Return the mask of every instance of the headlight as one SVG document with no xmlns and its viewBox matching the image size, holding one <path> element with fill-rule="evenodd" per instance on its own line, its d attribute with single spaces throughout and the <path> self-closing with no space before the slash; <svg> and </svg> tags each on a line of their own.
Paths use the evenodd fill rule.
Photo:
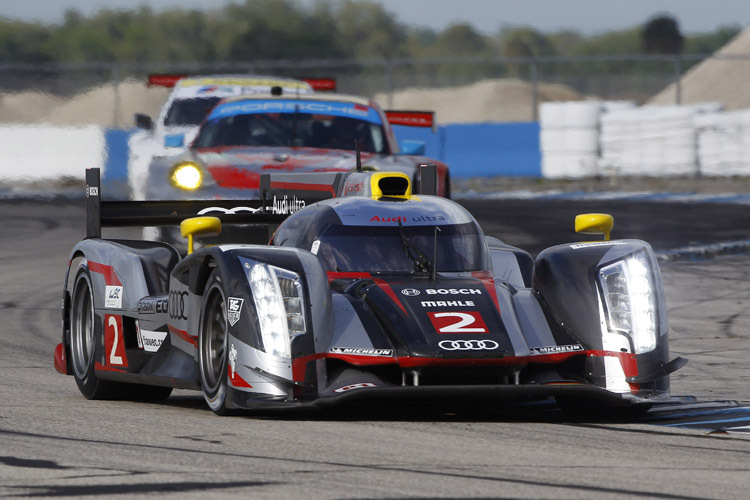
<svg viewBox="0 0 750 500">
<path fill-rule="evenodd" d="M 306 332 L 305 306 L 302 285 L 299 277 L 296 273 L 265 264 L 244 262 L 257 313 L 265 351 L 270 354 L 281 357 L 290 358 L 291 354 L 290 344 L 292 339 Z"/>
<path fill-rule="evenodd" d="M 170 176 L 170 183 L 175 187 L 186 190 L 195 190 L 202 184 L 203 176 L 202 170 L 196 165 L 192 163 L 180 163 L 174 167 Z"/>
<path fill-rule="evenodd" d="M 657 296 L 654 273 L 645 252 L 639 252 L 625 259 L 601 268 L 599 272 L 599 279 L 603 293 L 607 324 L 610 331 L 627 334 L 631 336 L 636 354 L 652 351 L 655 347 L 658 327 Z"/>
</svg>

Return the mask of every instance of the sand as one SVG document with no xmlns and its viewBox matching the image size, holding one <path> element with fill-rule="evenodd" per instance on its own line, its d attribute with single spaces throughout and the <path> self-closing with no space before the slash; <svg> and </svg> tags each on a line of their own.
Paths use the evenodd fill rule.
<svg viewBox="0 0 750 500">
<path fill-rule="evenodd" d="M 727 110 L 745 109 L 750 107 L 750 93 L 747 89 L 747 83 L 750 79 L 750 58 L 744 59 L 708 59 L 690 69 L 681 80 L 681 104 L 689 104 L 707 102 L 723 102 Z M 746 28 L 715 54 L 725 57 L 740 56 L 750 57 L 750 28 Z M 648 104 L 665 105 L 675 104 L 676 93 L 676 86 L 672 84 L 648 101 Z"/>
<path fill-rule="evenodd" d="M 145 113 L 155 119 L 169 93 L 169 89 L 157 87 L 149 88 L 141 81 L 129 80 L 119 84 L 116 94 L 113 86 L 107 85 L 88 89 L 68 100 L 42 93 L 28 92 L 0 95 L 0 123 L 45 124 L 63 126 L 90 124 L 120 128 L 132 127 L 134 113 Z M 435 110 L 438 123 L 531 121 L 534 117 L 532 106 L 533 92 L 529 82 L 512 79 L 482 80 L 466 86 L 447 88 L 413 88 L 395 92 L 392 100 L 394 109 Z M 580 100 L 584 97 L 567 86 L 553 84 L 540 84 L 538 91 L 538 101 Z M 373 97 L 384 106 L 389 101 L 386 94 L 379 94 Z"/>
</svg>

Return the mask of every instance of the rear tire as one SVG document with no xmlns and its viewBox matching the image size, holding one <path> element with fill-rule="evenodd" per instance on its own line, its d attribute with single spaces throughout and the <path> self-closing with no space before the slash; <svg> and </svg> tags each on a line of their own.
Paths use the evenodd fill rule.
<svg viewBox="0 0 750 500">
<path fill-rule="evenodd" d="M 201 386 L 204 397 L 210 409 L 218 415 L 227 415 L 231 413 L 227 406 L 228 348 L 228 324 L 226 314 L 226 300 L 221 277 L 215 269 L 210 276 L 204 293 L 200 323 L 199 338 L 199 366 Z"/>
<path fill-rule="evenodd" d="M 71 301 L 70 338 L 71 363 L 75 379 L 80 392 L 89 400 L 105 399 L 113 399 L 118 397 L 119 384 L 97 378 L 95 374 L 96 338 L 94 302 L 90 277 L 88 271 L 85 267 L 81 267 L 78 272 L 74 283 Z"/>
<path fill-rule="evenodd" d="M 85 267 L 81 267 L 78 272 L 74 284 L 71 302 L 70 333 L 70 341 L 71 363 L 75 380 L 80 392 L 89 400 L 124 399 L 139 401 L 159 401 L 167 399 L 172 391 L 173 387 L 151 386 L 110 381 L 99 379 L 95 373 L 95 363 L 97 340 L 95 325 L 96 319 L 90 275 Z"/>
</svg>

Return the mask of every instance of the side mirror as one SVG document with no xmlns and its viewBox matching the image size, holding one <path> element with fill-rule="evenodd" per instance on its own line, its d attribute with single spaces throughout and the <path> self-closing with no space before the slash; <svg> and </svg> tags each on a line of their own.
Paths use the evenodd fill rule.
<svg viewBox="0 0 750 500">
<path fill-rule="evenodd" d="M 199 236 L 209 237 L 221 234 L 221 221 L 218 217 L 204 216 L 186 219 L 181 222 L 180 227 L 182 237 L 188 238 L 188 254 L 192 253 L 194 248 L 194 237 Z"/>
<path fill-rule="evenodd" d="M 153 122 L 150 116 L 143 114 L 137 112 L 134 116 L 134 120 L 136 127 L 146 130 L 153 130 Z"/>
<path fill-rule="evenodd" d="M 605 241 L 610 240 L 610 234 L 614 224 L 614 220 L 612 216 L 608 214 L 592 213 L 580 214 L 575 217 L 575 231 L 584 234 L 592 234 L 603 235 Z"/>
<path fill-rule="evenodd" d="M 412 140 L 401 140 L 399 144 L 401 154 L 407 155 L 424 156 L 426 151 L 426 143 L 422 141 Z"/>
<path fill-rule="evenodd" d="M 172 134 L 164 137 L 164 147 L 181 148 L 184 146 L 185 134 Z"/>
</svg>

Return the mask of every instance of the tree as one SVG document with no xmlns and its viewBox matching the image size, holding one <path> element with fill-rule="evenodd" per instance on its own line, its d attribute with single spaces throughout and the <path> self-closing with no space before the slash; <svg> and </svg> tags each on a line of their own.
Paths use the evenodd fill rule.
<svg viewBox="0 0 750 500">
<path fill-rule="evenodd" d="M 641 39 L 643 52 L 647 53 L 664 54 L 680 54 L 684 46 L 684 38 L 681 34 L 677 20 L 668 14 L 661 14 L 654 17 L 645 24 L 642 31 Z"/>
<path fill-rule="evenodd" d="M 461 56 L 468 57 L 482 55 L 486 52 L 488 47 L 484 37 L 477 32 L 472 25 L 465 23 L 458 23 L 450 26 L 441 32 L 435 41 L 435 45 L 438 50 L 438 56 Z"/>
<path fill-rule="evenodd" d="M 555 50 L 549 39 L 545 35 L 530 27 L 518 27 L 503 31 L 501 38 L 502 50 L 504 57 L 512 58 L 527 57 L 535 57 L 555 54 Z"/>
<path fill-rule="evenodd" d="M 501 35 L 501 44 L 503 56 L 507 58 L 524 58 L 551 55 L 555 55 L 555 48 L 547 37 L 543 34 L 529 27 L 518 27 L 508 30 L 504 30 Z M 514 76 L 519 77 L 525 68 L 529 67 L 524 64 L 512 63 L 507 66 Z"/>
</svg>

